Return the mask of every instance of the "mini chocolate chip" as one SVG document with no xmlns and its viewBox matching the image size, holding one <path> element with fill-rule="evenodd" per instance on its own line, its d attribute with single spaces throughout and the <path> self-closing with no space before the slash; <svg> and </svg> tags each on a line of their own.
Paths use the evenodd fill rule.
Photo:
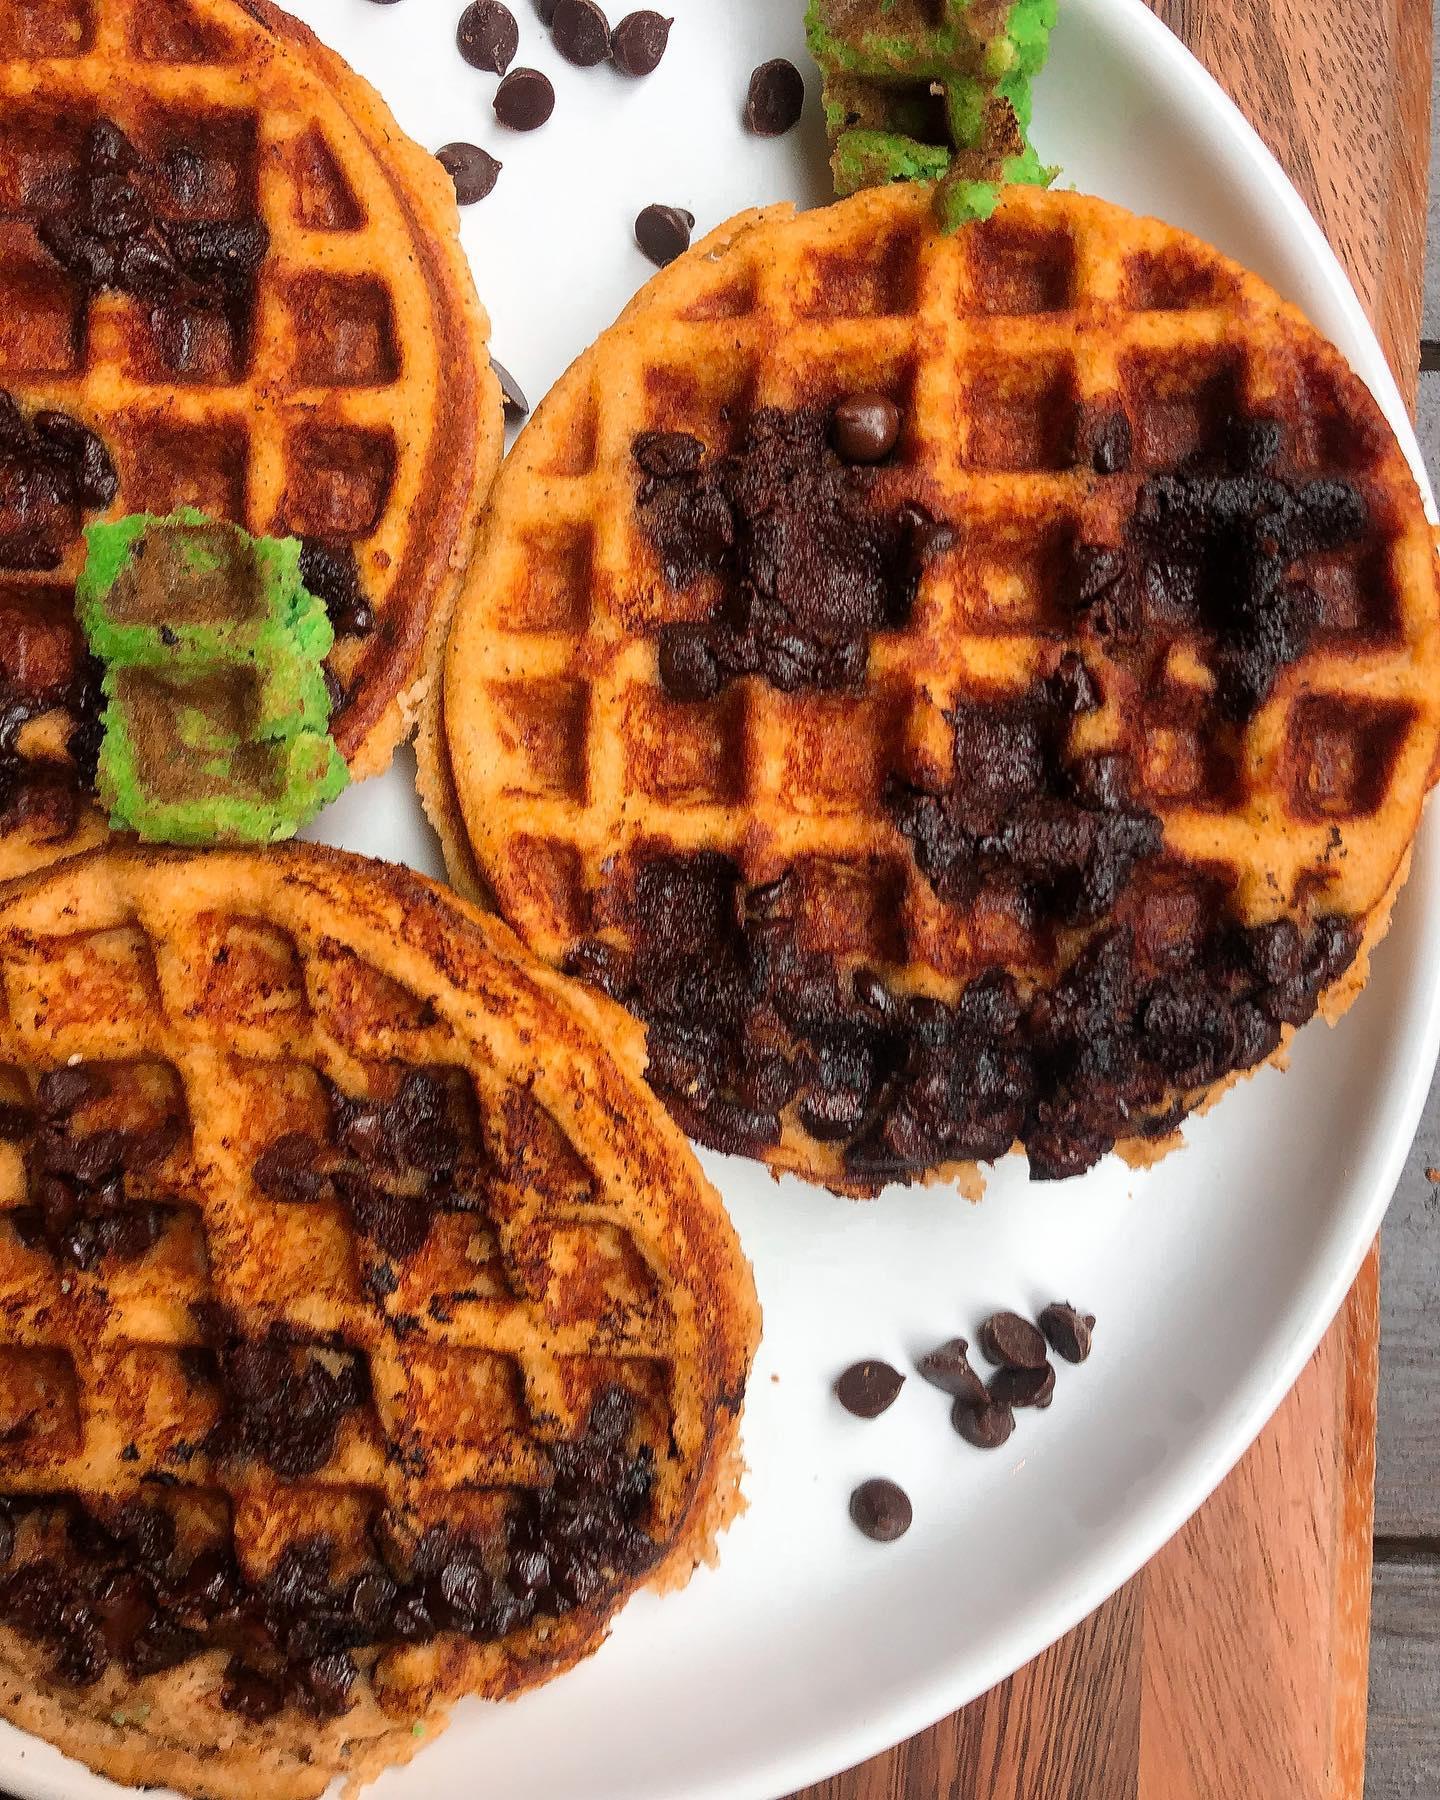
<svg viewBox="0 0 1440 1800">
<path fill-rule="evenodd" d="M 913 1507 L 906 1492 L 893 1482 L 883 1478 L 872 1478 L 860 1484 L 852 1493 L 849 1504 L 850 1516 L 860 1531 L 873 1540 L 881 1542 L 891 1542 L 904 1535 L 912 1523 Z"/>
<path fill-rule="evenodd" d="M 1121 473 L 1129 469 L 1133 451 L 1131 430 L 1128 418 L 1122 410 L 1104 414 L 1095 423 L 1092 434 L 1091 460 L 1094 470 L 1104 476 Z"/>
<path fill-rule="evenodd" d="M 966 1405 L 977 1408 L 989 1405 L 989 1397 L 983 1380 L 970 1364 L 967 1355 L 968 1345 L 965 1339 L 957 1337 L 930 1351 L 917 1362 L 917 1369 L 925 1380 Z"/>
<path fill-rule="evenodd" d="M 558 0 L 535 0 L 535 9 L 542 23 L 548 27 L 552 24 Z"/>
<path fill-rule="evenodd" d="M 1067 1302 L 1053 1302 L 1039 1314 L 1038 1323 L 1047 1340 L 1056 1353 L 1070 1363 L 1079 1364 L 1088 1359 L 1092 1346 L 1092 1333 L 1095 1322 L 1095 1315 L 1081 1314 Z"/>
<path fill-rule="evenodd" d="M 436 159 L 451 177 L 457 204 L 470 205 L 486 197 L 493 191 L 503 164 L 480 146 L 464 141 L 447 143 L 435 152 Z"/>
<path fill-rule="evenodd" d="M 842 1406 L 855 1416 L 868 1419 L 876 1417 L 892 1405 L 906 1378 L 885 1361 L 870 1359 L 853 1364 L 834 1382 L 834 1391 Z"/>
<path fill-rule="evenodd" d="M 705 446 L 699 439 L 682 432 L 650 431 L 639 434 L 634 441 L 632 452 L 637 463 L 647 474 L 667 478 L 694 473 L 705 459 Z"/>
<path fill-rule="evenodd" d="M 633 77 L 647 76 L 655 70 L 665 53 L 673 20 L 655 11 L 643 10 L 626 15 L 615 28 L 612 35 L 611 52 L 615 67 L 623 74 Z"/>
<path fill-rule="evenodd" d="M 756 68 L 751 75 L 745 110 L 745 123 L 753 134 L 770 137 L 783 135 L 797 123 L 803 110 L 805 91 L 803 78 L 797 68 L 787 60 L 782 58 L 769 61 Z"/>
<path fill-rule="evenodd" d="M 1048 1407 L 1052 1401 L 1054 1386 L 1054 1369 L 1047 1361 L 1043 1367 L 1004 1367 L 989 1381 L 989 1393 L 994 1404 L 1006 1407 Z"/>
<path fill-rule="evenodd" d="M 1014 1416 L 1009 1407 L 1001 1404 L 988 1404 L 978 1407 L 968 1404 L 966 1400 L 957 1398 L 951 1413 L 951 1422 L 954 1429 L 966 1442 L 979 1449 L 995 1449 L 1001 1447 L 1010 1437 L 1014 1428 Z"/>
<path fill-rule="evenodd" d="M 471 0 L 459 18 L 456 35 L 457 46 L 463 59 L 475 69 L 503 76 L 509 68 L 518 47 L 518 27 L 514 15 L 500 0 Z"/>
<path fill-rule="evenodd" d="M 665 267 L 689 249 L 695 216 L 686 209 L 656 203 L 644 208 L 635 220 L 635 235 L 637 243 L 647 257 L 659 267 Z"/>
<path fill-rule="evenodd" d="M 835 450 L 846 462 L 867 464 L 881 462 L 895 448 L 900 432 L 900 413 L 895 403 L 882 394 L 866 393 L 843 398 L 835 407 L 831 435 Z"/>
<path fill-rule="evenodd" d="M 512 421 L 519 421 L 528 416 L 530 409 L 529 403 L 522 389 L 511 372 L 492 355 L 491 366 L 500 384 L 505 417 Z"/>
<path fill-rule="evenodd" d="M 511 70 L 500 83 L 494 96 L 493 107 L 498 121 L 507 128 L 518 131 L 532 131 L 544 125 L 553 114 L 555 103 L 555 91 L 548 77 L 538 70 L 526 66 Z"/>
<path fill-rule="evenodd" d="M 107 1094 L 110 1090 L 110 1081 L 97 1066 L 82 1063 L 65 1066 L 48 1071 L 40 1078 L 37 1090 L 41 1110 L 49 1117 L 65 1117 Z"/>
<path fill-rule="evenodd" d="M 579 67 L 592 67 L 606 60 L 610 53 L 611 37 L 609 25 L 604 13 L 595 0 L 558 0 L 550 24 L 556 48 L 566 60 Z"/>
<path fill-rule="evenodd" d="M 1041 1332 L 1032 1324 L 1014 1312 L 1000 1311 L 985 1319 L 977 1336 L 978 1345 L 985 1357 L 993 1364 L 1012 1368 L 1033 1369 L 1043 1367 L 1046 1362 L 1046 1346 Z"/>
</svg>

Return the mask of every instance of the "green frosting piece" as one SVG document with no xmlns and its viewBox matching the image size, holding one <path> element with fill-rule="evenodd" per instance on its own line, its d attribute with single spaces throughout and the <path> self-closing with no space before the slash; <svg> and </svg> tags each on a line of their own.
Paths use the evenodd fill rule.
<svg viewBox="0 0 1440 1800">
<path fill-rule="evenodd" d="M 919 144 L 902 136 L 875 130 L 852 130 L 842 135 L 835 146 L 832 163 L 837 193 L 843 197 L 865 188 L 897 181 L 937 181 L 946 174 L 950 163 L 950 153 L 942 148 Z"/>
<path fill-rule="evenodd" d="M 87 558 L 76 589 L 76 610 L 93 652 L 106 661 L 166 663 L 177 653 L 209 658 L 298 656 L 319 664 L 333 647 L 334 635 L 323 603 L 302 586 L 299 569 L 300 545 L 297 539 L 253 538 L 237 526 L 212 519 L 191 507 L 163 518 L 144 513 L 86 528 Z"/>
<path fill-rule="evenodd" d="M 824 102 L 837 192 L 844 196 L 865 187 L 901 180 L 936 181 L 936 215 L 947 232 L 993 211 L 1004 183 L 1048 185 L 1057 171 L 1041 164 L 1028 140 L 1034 76 L 1044 67 L 1058 0 L 1019 0 L 985 7 L 973 0 L 942 0 L 938 18 L 934 0 L 810 0 L 806 23 L 811 48 L 824 73 Z"/>
<path fill-rule="evenodd" d="M 265 842 L 291 836 L 346 786 L 349 773 L 329 733 L 330 703 L 321 666 L 334 638 L 323 604 L 305 589 L 299 574 L 300 545 L 293 539 L 252 538 L 239 528 L 187 508 L 169 516 L 138 515 L 87 530 L 87 561 L 77 586 L 77 609 L 92 651 L 106 662 L 98 787 L 114 828 L 135 830 L 144 841 L 199 845 L 227 841 Z"/>
</svg>

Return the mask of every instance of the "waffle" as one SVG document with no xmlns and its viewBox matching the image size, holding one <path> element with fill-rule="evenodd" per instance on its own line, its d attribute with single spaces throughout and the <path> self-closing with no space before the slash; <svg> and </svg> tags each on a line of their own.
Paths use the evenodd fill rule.
<svg viewBox="0 0 1440 1800">
<path fill-rule="evenodd" d="M 296 21 L 265 0 L 8 0 L 0 10 L 0 395 L 0 541 L 0 876 L 103 839 L 103 821 L 90 803 L 98 684 L 72 623 L 84 523 L 191 504 L 257 532 L 302 537 L 307 582 L 327 603 L 340 640 L 329 661 L 337 702 L 335 738 L 355 778 L 380 771 L 411 724 L 430 635 L 440 633 L 503 442 L 499 391 L 484 349 L 488 326 L 459 245 L 453 188 L 440 166 L 401 133 L 378 95 Z"/>
<path fill-rule="evenodd" d="M 532 962 L 505 928 L 409 873 L 334 852 L 291 846 L 250 854 L 104 849 L 10 883 L 0 910 L 0 1168 L 0 1713 L 116 1779 L 234 1800 L 317 1795 L 339 1774 L 354 1788 L 434 1735 L 456 1696 L 511 1697 L 590 1654 L 635 1586 L 681 1584 L 738 1507 L 738 1418 L 759 1321 L 748 1264 L 683 1139 L 639 1079 L 639 1031 L 621 1011 Z"/>
<path fill-rule="evenodd" d="M 507 463 L 455 617 L 436 703 L 422 727 L 424 790 L 458 884 L 489 895 L 539 955 L 603 985 L 649 1023 L 650 1078 L 694 1137 L 851 1192 L 975 1166 L 1023 1145 L 1039 1177 L 1077 1174 L 1112 1148 L 1145 1160 L 1173 1144 L 1183 1115 L 1277 1052 L 1317 1007 L 1333 1013 L 1360 987 L 1436 769 L 1440 641 L 1433 542 L 1411 473 L 1371 397 L 1331 346 L 1259 280 L 1187 234 L 1080 195 L 1012 189 L 992 219 L 945 239 L 922 191 L 893 187 L 802 217 L 782 207 L 741 215 L 659 276 L 547 397 Z M 837 457 L 838 401 L 869 393 L 894 402 L 899 442 L 870 468 Z"/>
</svg>

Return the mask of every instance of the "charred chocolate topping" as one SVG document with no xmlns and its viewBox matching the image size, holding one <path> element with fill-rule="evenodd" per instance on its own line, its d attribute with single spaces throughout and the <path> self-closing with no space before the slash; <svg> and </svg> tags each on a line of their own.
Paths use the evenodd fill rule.
<svg viewBox="0 0 1440 1800">
<path fill-rule="evenodd" d="M 28 658 L 6 658 L 0 678 L 0 821 L 11 825 L 38 815 L 61 837 L 72 827 L 81 795 L 93 788 L 101 734 L 100 666 L 82 652 L 77 630 L 72 656 L 37 660 L 44 673 L 31 674 Z M 61 412 L 43 409 L 27 420 L 10 393 L 0 390 L 0 571 L 43 572 L 59 568 L 87 513 L 105 509 L 115 497 L 119 483 L 113 461 L 99 438 L 82 423 Z M 74 723 L 66 744 L 70 763 L 22 757 L 17 742 L 24 725 L 53 708 L 67 711 Z"/>
<path fill-rule="evenodd" d="M 8 1104 L 0 1118 L 0 1136 L 18 1141 L 29 1140 L 27 1202 L 11 1211 L 10 1223 L 27 1247 L 46 1250 L 60 1265 L 91 1271 L 109 1256 L 123 1262 L 143 1256 L 158 1240 L 173 1209 L 158 1201 L 137 1198 L 128 1190 L 127 1177 L 154 1170 L 180 1142 L 184 1130 L 179 1119 L 169 1116 L 139 1130 L 101 1129 L 76 1132 L 73 1114 L 109 1091 L 105 1074 L 90 1064 L 51 1070 L 39 1080 L 35 1110 Z"/>
<path fill-rule="evenodd" d="M 1227 919 L 1219 896 L 1206 923 L 1160 954 L 1144 948 L 1131 922 L 1103 925 L 1055 985 L 1028 992 L 1003 968 L 982 972 L 953 1003 L 897 993 L 878 970 L 841 970 L 831 956 L 805 951 L 795 929 L 801 874 L 748 889 L 727 857 L 702 854 L 637 858 L 624 918 L 633 956 L 598 938 L 579 943 L 566 966 L 624 1003 L 649 1024 L 649 1078 L 689 1133 L 720 1151 L 752 1153 L 779 1140 L 782 1109 L 795 1102 L 801 1124 L 816 1138 L 841 1143 L 846 1168 L 861 1181 L 902 1179 L 949 1160 L 994 1160 L 1023 1143 L 1034 1179 L 1062 1178 L 1087 1170 L 1122 1137 L 1163 1135 L 1179 1122 L 1200 1090 L 1235 1070 L 1253 1068 L 1278 1047 L 1282 1025 L 1309 1019 L 1320 992 L 1354 960 L 1361 934 L 1354 922 L 1323 918 L 1306 932 L 1289 920 L 1248 930 Z"/>
<path fill-rule="evenodd" d="M 1099 686 L 1079 657 L 1071 651 L 1049 682 L 1038 684 L 1029 697 L 1004 704 L 962 704 L 949 716 L 954 729 L 953 781 L 943 794 L 926 793 L 893 780 L 887 797 L 892 816 L 913 847 L 916 861 L 942 900 L 960 907 L 972 903 L 985 888 L 1003 888 L 1030 909 L 1065 924 L 1094 923 L 1115 906 L 1137 866 L 1159 856 L 1164 839 L 1160 819 L 1132 801 L 1133 767 L 1127 754 L 1107 753 L 1070 760 L 1065 746 L 1073 716 L 1099 705 Z"/>
<path fill-rule="evenodd" d="M 94 1684 L 113 1662 L 135 1676 L 153 1673 L 217 1648 L 230 1656 L 222 1696 L 224 1707 L 260 1721 L 293 1704 L 321 1717 L 344 1713 L 366 1654 L 452 1632 L 486 1642 L 502 1638 L 540 1618 L 558 1618 L 652 1567 L 660 1548 L 645 1530 L 653 1480 L 650 1448 L 628 1449 L 635 1405 L 628 1392 L 613 1386 L 598 1394 L 582 1435 L 549 1448 L 553 1481 L 542 1489 L 517 1491 L 506 1525 L 486 1542 L 436 1526 L 417 1537 L 387 1511 L 375 1513 L 367 1556 L 341 1580 L 334 1571 L 334 1545 L 319 1533 L 287 1547 L 265 1579 L 252 1581 L 240 1570 L 228 1535 L 192 1490 L 157 1488 L 101 1517 L 71 1497 L 0 1501 L 1 1620 L 50 1651 L 54 1678 L 79 1686 Z M 263 1388 L 267 1356 L 260 1355 L 245 1378 Z"/>
<path fill-rule="evenodd" d="M 437 1210 L 479 1209 L 481 1202 L 474 1197 L 477 1151 L 461 1099 L 433 1072 L 413 1068 L 400 1076 L 393 1096 L 383 1100 L 355 1098 L 330 1085 L 334 1144 L 324 1144 L 303 1133 L 287 1133 L 262 1151 L 253 1171 L 258 1186 L 282 1200 L 307 1201 L 333 1194 L 341 1200 L 357 1229 L 387 1255 L 402 1260 L 416 1254 L 426 1242 Z"/>
<path fill-rule="evenodd" d="M 269 232 L 262 218 L 192 221 L 164 216 L 156 197 L 168 188 L 184 203 L 201 176 L 195 155 L 177 149 L 163 169 L 149 165 L 119 126 L 102 118 L 89 129 L 76 175 L 48 197 L 35 225 L 43 246 L 88 294 L 115 289 L 156 308 L 193 307 L 226 313 L 242 339 L 248 337 L 258 272 L 269 246 Z"/>
<path fill-rule="evenodd" d="M 707 699 L 735 678 L 757 673 L 782 690 L 855 688 L 864 679 L 872 634 L 907 622 L 924 563 L 949 541 L 949 534 L 915 501 L 887 508 L 877 504 L 873 469 L 848 463 L 833 449 L 830 410 L 818 407 L 790 413 L 768 407 L 753 414 L 739 447 L 722 455 L 709 454 L 699 440 L 682 433 L 650 432 L 636 438 L 633 454 L 644 475 L 637 498 L 642 525 L 656 547 L 667 583 L 682 590 L 707 573 L 721 576 L 726 597 L 716 615 L 701 624 L 665 626 L 659 648 L 661 680 L 676 699 Z"/>
<path fill-rule="evenodd" d="M 1321 622 L 1320 601 L 1312 588 L 1292 573 L 1297 558 L 1357 543 L 1368 525 L 1368 505 L 1358 487 L 1338 479 L 1296 479 L 1274 472 L 1284 447 L 1284 430 L 1274 419 L 1232 417 L 1222 427 L 1220 452 L 1141 481 L 1122 547 L 1081 546 L 1077 554 L 1075 608 L 1078 620 L 1089 624 L 1109 654 L 1122 661 L 1137 661 L 1148 675 L 1157 654 L 1181 633 L 1208 641 L 1221 712 L 1233 721 L 1247 720 L 1269 696 L 1280 670 L 1305 655 Z M 1095 463 L 1114 473 L 1129 467 L 1129 429 L 1104 433 Z"/>
<path fill-rule="evenodd" d="M 788 1107 L 813 1137 L 840 1145 L 847 1170 L 865 1185 L 949 1161 L 998 1158 L 1020 1141 L 1040 1179 L 1079 1173 L 1123 1138 L 1167 1133 L 1209 1085 L 1263 1061 L 1356 955 L 1359 924 L 1338 918 L 1243 928 L 1217 878 L 1171 864 L 1130 748 L 1074 752 L 1075 721 L 1101 705 L 1117 664 L 1143 696 L 1159 692 L 1170 651 L 1182 639 L 1212 668 L 1220 720 L 1242 723 L 1267 699 L 1282 668 L 1305 655 L 1322 623 L 1320 599 L 1299 571 L 1300 558 L 1357 544 L 1369 525 L 1365 495 L 1348 481 L 1310 478 L 1292 468 L 1281 424 L 1255 416 L 1221 420 L 1205 451 L 1170 469 L 1139 469 L 1125 412 L 1077 407 L 1072 456 L 1125 500 L 1118 543 L 1080 543 L 1055 565 L 1045 611 L 1075 634 L 1050 674 L 1019 695 L 966 697 L 952 710 L 953 772 L 944 786 L 923 790 L 892 769 L 883 803 L 936 896 L 962 925 L 978 909 L 998 910 L 1037 947 L 1022 976 L 991 965 L 953 1002 L 898 993 L 880 967 L 845 968 L 804 942 L 805 865 L 765 888 L 747 887 L 725 856 L 636 851 L 598 921 L 614 935 L 579 941 L 566 966 L 617 996 L 649 1024 L 650 1078 L 690 1132 L 718 1148 L 753 1152 L 778 1142 Z M 933 520 L 860 461 L 886 458 L 904 433 L 882 395 L 832 409 L 756 413 L 737 449 L 717 456 L 683 433 L 646 433 L 635 440 L 639 516 L 673 588 L 718 575 L 722 596 L 710 620 L 665 628 L 660 639 L 660 679 L 675 697 L 706 699 L 736 675 L 759 674 L 781 688 L 843 687 L 863 681 L 873 632 L 905 624 L 928 556 L 967 552 L 967 524 Z M 848 462 L 838 455 L 859 422 L 869 428 Z M 849 871 L 864 886 L 884 881 L 879 866 Z M 1170 909 L 1170 936 L 1144 924 Z"/>
</svg>

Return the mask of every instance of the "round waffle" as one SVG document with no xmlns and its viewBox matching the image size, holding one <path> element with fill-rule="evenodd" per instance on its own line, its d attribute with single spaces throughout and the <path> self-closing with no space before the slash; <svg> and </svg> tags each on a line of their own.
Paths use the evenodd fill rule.
<svg viewBox="0 0 1440 1800">
<path fill-rule="evenodd" d="M 72 613 L 83 525 L 99 517 L 193 505 L 262 533 L 293 533 L 306 541 L 305 578 L 328 605 L 339 639 L 328 665 L 339 688 L 333 732 L 355 778 L 380 771 L 412 724 L 430 641 L 439 639 L 503 443 L 499 389 L 486 357 L 487 322 L 459 244 L 453 186 L 434 159 L 402 134 L 379 96 L 298 22 L 263 0 L 13 0 L 0 9 L 0 397 L 0 540 L 0 874 L 12 874 L 104 836 L 85 775 L 95 751 L 98 684 L 86 671 Z"/>
<path fill-rule="evenodd" d="M 295 845 L 260 854 L 98 851 L 11 883 L 0 910 L 0 1206 L 0 1713 L 118 1780 L 224 1797 L 319 1795 L 336 1773 L 362 1780 L 419 1748 L 460 1694 L 510 1697 L 594 1651 L 636 1586 L 681 1584 L 738 1507 L 738 1420 L 760 1322 L 748 1263 L 683 1138 L 639 1078 L 639 1030 L 618 1008 L 534 964 L 504 927 L 408 872 Z"/>
<path fill-rule="evenodd" d="M 488 893 L 538 954 L 602 984 L 649 1024 L 650 1078 L 692 1135 L 853 1193 L 1026 1149 L 1034 1176 L 1075 1174 L 1113 1147 L 1145 1159 L 1175 1141 L 1177 1122 L 1236 1074 L 1268 1060 L 1319 1004 L 1334 1012 L 1361 984 L 1436 769 L 1440 636 L 1432 540 L 1412 474 L 1372 398 L 1333 348 L 1259 280 L 1187 234 L 1077 194 L 1011 190 L 993 218 L 947 239 L 932 226 L 924 191 L 883 189 L 800 218 L 784 206 L 738 217 L 656 278 L 544 401 L 503 470 L 421 735 L 425 792 L 458 884 Z M 877 393 L 894 404 L 899 440 L 875 462 L 835 418 L 839 401 Z"/>
</svg>

